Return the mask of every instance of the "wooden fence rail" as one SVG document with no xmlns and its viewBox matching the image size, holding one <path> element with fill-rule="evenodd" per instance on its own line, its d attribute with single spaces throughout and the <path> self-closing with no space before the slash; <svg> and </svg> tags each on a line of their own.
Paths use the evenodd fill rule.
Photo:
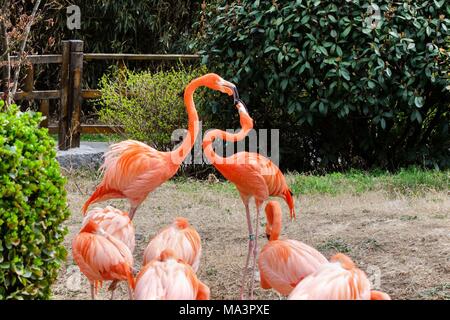
<svg viewBox="0 0 450 320">
<path fill-rule="evenodd" d="M 99 60 L 117 60 L 122 62 L 128 60 L 140 61 L 199 60 L 199 55 L 165 54 L 124 54 L 102 53 L 83 53 L 84 41 L 76 40 L 65 40 L 63 44 L 63 54 L 39 55 L 30 55 L 26 57 L 26 76 L 22 90 L 17 92 L 13 98 L 15 100 L 40 100 L 40 110 L 46 118 L 41 125 L 48 128 L 50 133 L 58 133 L 58 146 L 60 150 L 80 147 L 80 134 L 103 133 L 114 133 L 121 127 L 104 125 L 81 125 L 81 111 L 82 101 L 86 99 L 96 99 L 102 96 L 100 90 L 85 89 L 81 87 L 84 63 Z M 60 84 L 58 89 L 50 90 L 33 90 L 34 76 L 34 67 L 38 64 L 61 64 Z M 52 98 L 60 100 L 58 126 L 49 126 L 48 122 L 49 112 L 49 102 Z M 10 60 L 13 65 L 19 62 L 19 58 L 11 55 Z"/>
</svg>

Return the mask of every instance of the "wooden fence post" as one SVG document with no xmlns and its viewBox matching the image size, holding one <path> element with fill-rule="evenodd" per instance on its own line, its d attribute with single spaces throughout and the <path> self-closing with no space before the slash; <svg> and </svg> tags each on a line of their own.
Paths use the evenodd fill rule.
<svg viewBox="0 0 450 320">
<path fill-rule="evenodd" d="M 83 67 L 83 41 L 76 40 L 63 41 L 63 47 L 61 73 L 61 106 L 59 124 L 59 130 L 58 145 L 60 150 L 65 150 L 80 146 L 80 134 L 81 128 L 80 121 L 82 96 L 81 95 L 81 83 Z"/>
<path fill-rule="evenodd" d="M 28 64 L 26 67 L 26 76 L 23 91 L 28 92 L 29 92 L 33 91 L 34 79 L 34 68 L 32 64 Z"/>
<path fill-rule="evenodd" d="M 72 98 L 71 119 L 69 132 L 71 133 L 70 148 L 75 148 L 80 146 L 81 124 L 81 120 L 82 90 L 81 85 L 83 70 L 83 41 L 77 40 L 71 40 L 71 59 L 70 63 Z"/>
<path fill-rule="evenodd" d="M 41 123 L 41 126 L 45 128 L 48 128 L 49 109 L 49 100 L 47 99 L 43 99 L 40 103 L 40 108 L 39 106 L 40 111 L 45 118 Z"/>
<path fill-rule="evenodd" d="M 70 41 L 64 40 L 66 41 L 62 41 L 63 45 L 62 57 L 61 72 L 60 88 L 61 92 L 60 103 L 60 111 L 58 135 L 58 146 L 60 150 L 65 150 L 69 149 L 69 145 L 67 137 L 69 135 L 68 132 L 69 125 L 68 124 L 69 95 L 69 76 L 70 54 Z"/>
</svg>

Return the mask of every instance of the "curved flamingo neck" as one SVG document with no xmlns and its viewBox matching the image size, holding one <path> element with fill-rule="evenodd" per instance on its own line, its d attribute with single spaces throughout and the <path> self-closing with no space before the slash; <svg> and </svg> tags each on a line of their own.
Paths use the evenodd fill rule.
<svg viewBox="0 0 450 320">
<path fill-rule="evenodd" d="M 200 129 L 199 124 L 199 120 L 194 101 L 193 96 L 196 89 L 201 86 L 205 85 L 205 78 L 199 78 L 191 81 L 186 88 L 184 94 L 184 102 L 188 116 L 188 132 L 182 143 L 174 150 L 171 152 L 172 158 L 176 165 L 180 165 L 184 160 L 191 150 L 194 144 Z"/>
<path fill-rule="evenodd" d="M 219 138 L 224 141 L 231 142 L 236 142 L 244 139 L 253 128 L 253 121 L 248 114 L 244 115 L 243 113 L 240 113 L 240 117 L 241 129 L 236 133 L 232 133 L 217 129 L 212 130 L 207 133 L 203 140 L 203 146 L 204 152 L 208 160 L 214 165 L 220 163 L 225 163 L 226 158 L 219 155 L 214 151 L 213 147 L 213 143 L 215 139 Z M 248 119 L 244 119 L 245 116 Z"/>
</svg>

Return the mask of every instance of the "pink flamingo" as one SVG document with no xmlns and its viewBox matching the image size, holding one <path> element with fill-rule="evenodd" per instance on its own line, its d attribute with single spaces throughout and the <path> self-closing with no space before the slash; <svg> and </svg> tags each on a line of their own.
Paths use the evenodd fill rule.
<svg viewBox="0 0 450 320">
<path fill-rule="evenodd" d="M 284 176 L 278 167 L 271 161 L 267 158 L 256 153 L 244 152 L 239 152 L 231 156 L 224 158 L 217 154 L 213 149 L 212 145 L 215 139 L 219 138 L 225 141 L 235 142 L 243 139 L 253 127 L 253 121 L 242 102 L 240 102 L 235 105 L 239 110 L 241 129 L 238 133 L 233 134 L 217 129 L 209 131 L 203 139 L 203 146 L 204 152 L 209 161 L 223 176 L 237 187 L 242 201 L 245 206 L 249 237 L 248 252 L 242 278 L 240 296 L 243 300 L 246 280 L 250 256 L 253 252 L 253 262 L 250 291 L 250 298 L 253 298 L 254 276 L 256 264 L 258 234 L 260 209 L 264 201 L 268 200 L 270 195 L 280 197 L 285 200 L 290 209 L 290 213 L 291 219 L 295 217 L 294 204 L 294 200 L 293 195 L 287 184 Z M 249 206 L 251 198 L 254 198 L 256 206 L 256 232 L 254 235 L 251 219 Z"/>
<path fill-rule="evenodd" d="M 89 210 L 83 220 L 82 226 L 87 224 L 91 220 L 97 223 L 102 230 L 126 244 L 133 254 L 135 247 L 135 231 L 131 221 L 127 213 L 108 205 L 106 208 L 96 208 Z M 108 289 L 111 293 L 111 301 L 114 297 L 114 292 L 119 281 L 115 280 L 111 284 Z"/>
<path fill-rule="evenodd" d="M 104 231 L 93 220 L 89 220 L 72 242 L 72 251 L 74 260 L 79 267 L 81 272 L 87 277 L 91 285 L 91 296 L 94 300 L 99 286 L 103 281 L 112 280 L 124 280 L 128 282 L 128 287 L 130 299 L 132 298 L 132 293 L 131 289 L 135 286 L 134 278 L 132 273 L 133 257 L 129 248 L 122 242 Z"/>
</svg>

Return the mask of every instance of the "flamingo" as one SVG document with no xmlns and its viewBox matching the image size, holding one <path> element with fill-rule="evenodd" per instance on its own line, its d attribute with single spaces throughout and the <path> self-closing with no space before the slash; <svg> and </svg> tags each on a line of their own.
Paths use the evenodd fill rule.
<svg viewBox="0 0 450 320">
<path fill-rule="evenodd" d="M 328 261 L 322 254 L 313 248 L 299 241 L 293 240 L 278 240 L 281 229 L 282 210 L 278 202 L 274 201 L 269 201 L 265 207 L 265 211 L 267 219 L 266 230 L 266 234 L 270 241 L 263 247 L 258 258 L 258 263 L 262 289 L 268 289 L 273 288 L 283 295 L 289 295 L 298 283 L 304 278 L 310 274 L 314 273 L 320 266 Z"/>
<path fill-rule="evenodd" d="M 251 282 L 250 297 L 253 298 L 254 276 L 256 261 L 260 210 L 263 203 L 271 196 L 275 196 L 283 198 L 289 207 L 291 219 L 295 218 L 294 203 L 293 195 L 287 184 L 284 176 L 278 167 L 271 161 L 267 158 L 257 153 L 245 152 L 239 152 L 231 156 L 224 158 L 217 154 L 213 149 L 213 141 L 217 138 L 227 141 L 235 142 L 243 139 L 253 127 L 253 121 L 241 100 L 236 105 L 240 116 L 241 130 L 234 134 L 217 129 L 209 131 L 203 139 L 203 147 L 205 155 L 209 161 L 224 177 L 235 185 L 239 192 L 242 201 L 245 207 L 249 236 L 248 253 L 242 279 L 240 296 L 243 300 L 244 285 L 246 280 L 248 266 L 251 253 L 253 252 L 253 264 Z M 256 206 L 256 231 L 254 235 L 250 213 L 249 204 L 252 197 L 254 198 Z"/>
<path fill-rule="evenodd" d="M 210 296 L 210 291 L 208 287 L 199 280 L 191 266 L 180 259 L 177 258 L 173 250 L 167 249 L 160 253 L 159 259 L 154 259 L 143 268 L 139 273 L 136 280 L 136 285 L 134 293 L 136 300 L 209 300 Z"/>
<path fill-rule="evenodd" d="M 316 272 L 304 278 L 294 289 L 288 297 L 289 300 L 366 300 L 377 299 L 390 300 L 390 296 L 385 293 L 377 291 L 371 291 L 371 285 L 365 273 L 361 270 L 357 268 L 351 259 L 342 253 L 338 253 L 330 259 L 330 263 L 323 264 Z"/>
<path fill-rule="evenodd" d="M 234 96 L 236 102 L 237 92 L 235 85 L 223 79 L 216 74 L 210 73 L 193 80 L 188 84 L 184 93 L 184 100 L 188 116 L 188 133 L 181 144 L 175 150 L 168 152 L 162 152 L 150 147 L 144 143 L 133 140 L 128 140 L 113 144 L 105 154 L 105 159 L 101 169 L 104 174 L 102 180 L 92 195 L 85 203 L 82 209 L 84 215 L 89 206 L 94 203 L 117 198 L 125 198 L 130 202 L 129 218 L 133 219 L 136 210 L 149 194 L 166 181 L 175 175 L 181 164 L 192 148 L 199 132 L 199 120 L 193 98 L 194 91 L 199 87 L 204 86 Z"/>
<path fill-rule="evenodd" d="M 199 234 L 194 228 L 190 226 L 188 220 L 182 217 L 177 217 L 172 224 L 159 231 L 157 235 L 150 241 L 144 252 L 143 264 L 145 265 L 160 256 L 161 252 L 166 249 L 172 249 L 177 257 L 192 266 L 192 267 L 196 273 L 198 271 L 201 254 L 201 242 Z"/>
<path fill-rule="evenodd" d="M 113 207 L 108 206 L 104 208 L 96 208 L 89 210 L 83 220 L 82 226 L 87 224 L 91 219 L 95 222 L 107 233 L 126 244 L 133 254 L 135 247 L 135 231 L 131 221 L 127 213 Z M 111 284 L 108 289 L 111 293 L 111 300 L 113 299 L 115 290 L 119 280 L 114 280 Z"/>
<path fill-rule="evenodd" d="M 88 278 L 91 288 L 91 297 L 95 300 L 95 296 L 98 291 L 98 287 L 103 281 L 112 280 L 126 280 L 128 283 L 128 288 L 130 299 L 132 298 L 132 293 L 131 289 L 135 287 L 135 281 L 132 273 L 133 259 L 131 251 L 123 242 L 108 234 L 93 220 L 89 220 L 72 242 L 72 249 L 73 257 L 81 272 Z"/>
</svg>

